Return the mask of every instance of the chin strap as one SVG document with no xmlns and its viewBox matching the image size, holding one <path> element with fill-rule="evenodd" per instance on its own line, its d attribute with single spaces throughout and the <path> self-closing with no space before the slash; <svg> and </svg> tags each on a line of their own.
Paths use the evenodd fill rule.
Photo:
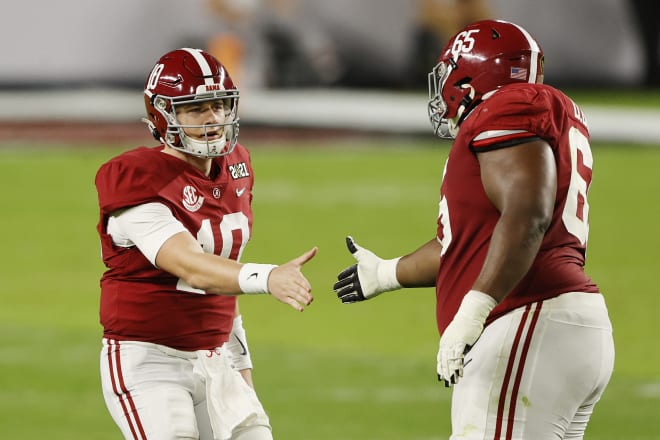
<svg viewBox="0 0 660 440">
<path fill-rule="evenodd" d="M 456 116 L 454 118 L 447 120 L 447 130 L 452 138 L 455 138 L 458 132 L 460 125 L 469 114 L 475 106 L 481 102 L 481 99 L 475 99 L 476 93 L 474 88 L 468 83 L 461 86 L 464 89 L 469 89 L 469 93 L 463 97 L 457 110 Z"/>
<path fill-rule="evenodd" d="M 212 141 L 204 140 L 206 141 L 198 141 L 186 136 L 182 129 L 179 129 L 181 142 L 186 152 L 193 154 L 201 154 L 209 157 L 214 156 L 209 153 L 215 153 L 223 149 L 227 142 L 225 134 L 219 139 Z"/>
<path fill-rule="evenodd" d="M 468 83 L 461 85 L 461 89 L 469 89 L 469 93 L 464 96 L 461 101 L 457 110 L 456 116 L 459 124 L 463 119 L 466 109 L 470 108 L 474 101 L 474 98 L 476 94 L 475 89 L 471 86 L 472 85 Z"/>
<path fill-rule="evenodd" d="M 147 125 L 148 129 L 154 138 L 159 141 L 163 141 L 162 140 L 158 131 L 154 124 L 153 125 L 152 121 L 146 118 L 141 118 L 141 122 L 145 123 Z"/>
</svg>

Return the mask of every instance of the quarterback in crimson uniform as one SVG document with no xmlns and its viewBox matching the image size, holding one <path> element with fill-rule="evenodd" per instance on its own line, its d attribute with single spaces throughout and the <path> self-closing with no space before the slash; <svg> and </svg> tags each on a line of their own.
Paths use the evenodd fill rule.
<svg viewBox="0 0 660 440">
<path fill-rule="evenodd" d="M 438 329 L 441 334 L 437 359 L 437 376 L 448 387 L 453 386 L 451 439 L 518 439 L 523 440 L 582 439 L 594 407 L 607 386 L 613 369 L 614 349 L 611 324 L 602 294 L 584 270 L 589 224 L 588 190 L 592 179 L 593 162 L 586 119 L 579 107 L 559 90 L 543 84 L 543 51 L 523 27 L 498 20 L 485 20 L 468 25 L 450 39 L 429 77 L 429 116 L 436 135 L 454 140 L 443 171 L 436 236 L 409 255 L 385 260 L 347 238 L 347 245 L 358 263 L 341 272 L 333 288 L 343 303 L 367 300 L 383 292 L 406 287 L 436 287 Z"/>
<path fill-rule="evenodd" d="M 106 338 L 139 340 L 158 343 L 182 350 L 197 350 L 218 347 L 227 342 L 231 329 L 236 300 L 236 296 L 206 295 L 171 274 L 156 267 L 135 246 L 121 247 L 114 244 L 106 226 L 112 213 L 122 208 L 149 203 L 162 203 L 168 207 L 186 230 L 194 232 L 207 252 L 238 260 L 249 239 L 252 222 L 251 206 L 253 177 L 249 153 L 238 143 L 230 154 L 213 159 L 212 174 L 208 177 L 180 159 L 162 153 L 162 147 L 136 149 L 122 154 L 102 166 L 97 175 L 96 181 L 101 209 L 101 220 L 99 224 L 104 260 L 108 269 L 102 277 L 101 320 Z"/>
<path fill-rule="evenodd" d="M 236 295 L 268 293 L 300 312 L 312 302 L 311 287 L 300 268 L 316 254 L 316 247 L 283 265 L 240 263 L 241 255 L 250 237 L 253 219 L 251 204 L 254 175 L 248 151 L 237 142 L 239 93 L 221 62 L 200 49 L 182 48 L 164 54 L 154 66 L 146 82 L 144 94 L 148 128 L 161 145 L 154 147 L 140 147 L 117 156 L 101 166 L 96 176 L 100 215 L 98 229 L 106 271 L 101 278 L 100 318 L 104 334 L 100 362 L 102 388 L 107 408 L 126 439 L 273 440 L 269 420 L 253 388 L 251 359 Z"/>
</svg>

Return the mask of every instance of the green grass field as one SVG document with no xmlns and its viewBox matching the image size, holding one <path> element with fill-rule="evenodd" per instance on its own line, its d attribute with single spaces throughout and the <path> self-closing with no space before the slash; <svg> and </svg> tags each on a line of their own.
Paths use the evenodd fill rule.
<svg viewBox="0 0 660 440">
<path fill-rule="evenodd" d="M 244 261 L 283 263 L 317 244 L 319 255 L 304 268 L 314 287 L 315 301 L 302 315 L 266 296 L 243 298 L 241 302 L 255 365 L 255 382 L 278 439 L 425 440 L 448 438 L 450 392 L 435 380 L 436 335 L 432 289 L 393 292 L 366 303 L 341 306 L 331 289 L 337 272 L 353 262 L 343 245 L 346 233 L 386 258 L 410 251 L 435 235 L 439 182 L 448 147 L 443 143 L 397 139 L 379 144 L 349 141 L 290 147 L 269 144 L 251 145 L 256 173 L 254 238 L 244 254 Z M 2 251 L 0 264 L 0 437 L 26 440 L 119 439 L 119 432 L 107 413 L 100 392 L 98 370 L 101 330 L 98 321 L 98 280 L 103 270 L 95 228 L 97 212 L 93 179 L 97 166 L 124 148 L 97 145 L 86 149 L 55 149 L 18 145 L 0 151 Z M 587 269 L 606 295 L 615 329 L 618 356 L 611 384 L 593 416 L 585 438 L 593 440 L 660 440 L 660 364 L 657 275 L 660 261 L 660 234 L 656 231 L 660 216 L 660 148 L 613 145 L 594 145 L 595 177 L 590 196 L 592 220 Z"/>
</svg>

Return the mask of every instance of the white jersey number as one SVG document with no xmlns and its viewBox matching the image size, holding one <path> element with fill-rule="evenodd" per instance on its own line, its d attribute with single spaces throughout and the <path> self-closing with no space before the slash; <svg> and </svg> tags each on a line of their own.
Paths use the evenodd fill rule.
<svg viewBox="0 0 660 440">
<path fill-rule="evenodd" d="M 442 239 L 438 241 L 442 244 L 441 257 L 445 254 L 452 240 L 452 234 L 450 218 L 448 204 L 445 196 L 443 195 L 439 203 L 439 209 L 438 220 L 442 227 Z M 446 174 L 447 169 L 448 159 L 447 159 L 444 166 L 443 171 L 443 181 Z"/>
<path fill-rule="evenodd" d="M 562 213 L 562 220 L 568 232 L 575 236 L 583 246 L 586 244 L 589 232 L 588 213 L 589 215 L 589 205 L 587 199 L 587 194 L 590 184 L 580 173 L 581 167 L 587 167 L 590 171 L 593 167 L 593 158 L 588 139 L 578 129 L 573 127 L 569 132 L 569 144 L 571 156 L 571 177 L 564 209 Z M 579 162 L 579 156 L 578 152 L 581 153 L 581 162 Z"/>
<path fill-rule="evenodd" d="M 219 228 L 222 239 L 222 248 L 219 255 L 228 258 L 232 258 L 239 262 L 244 249 L 250 237 L 249 222 L 247 216 L 241 212 L 224 215 L 220 223 Z M 208 219 L 204 219 L 197 234 L 197 239 L 206 253 L 214 253 L 215 247 L 215 243 L 211 221 Z M 203 290 L 193 288 L 180 278 L 177 283 L 177 289 L 183 291 L 204 294 Z M 234 231 L 240 231 L 241 243 L 238 252 L 234 251 L 232 256 L 232 251 L 234 248 Z"/>
<path fill-rule="evenodd" d="M 588 139 L 576 128 L 572 128 L 569 132 L 569 145 L 571 157 L 571 177 L 565 204 L 562 214 L 562 220 L 567 231 L 578 239 L 583 246 L 587 243 L 589 231 L 589 224 L 588 220 L 589 208 L 587 197 L 590 182 L 580 174 L 580 170 L 586 168 L 592 171 L 593 165 L 593 158 Z M 441 241 L 442 247 L 441 255 L 444 255 L 452 240 L 452 234 L 449 210 L 446 198 L 443 196 L 439 204 L 439 221 L 442 226 L 442 237 Z"/>
<path fill-rule="evenodd" d="M 464 31 L 460 32 L 456 37 L 452 45 L 451 52 L 454 60 L 457 60 L 462 53 L 470 53 L 473 49 L 475 45 L 475 39 L 472 35 L 479 32 L 479 29 L 471 29 L 473 30 Z"/>
<path fill-rule="evenodd" d="M 441 257 L 445 254 L 452 240 L 452 235 L 451 226 L 447 201 L 445 197 L 443 196 L 440 201 L 439 206 L 439 221 L 442 226 L 442 239 L 440 240 L 441 246 L 442 244 Z"/>
<path fill-rule="evenodd" d="M 162 64 L 156 64 L 152 70 L 148 79 L 146 88 L 149 90 L 153 90 L 157 85 L 160 77 L 163 71 L 165 66 Z"/>
</svg>

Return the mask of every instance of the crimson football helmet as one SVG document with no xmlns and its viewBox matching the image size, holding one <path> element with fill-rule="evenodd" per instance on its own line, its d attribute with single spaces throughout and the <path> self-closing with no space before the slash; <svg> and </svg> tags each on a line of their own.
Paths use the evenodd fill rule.
<svg viewBox="0 0 660 440">
<path fill-rule="evenodd" d="M 234 148 L 237 141 L 239 117 L 237 112 L 238 108 L 239 92 L 226 69 L 215 57 L 200 49 L 182 48 L 170 52 L 162 56 L 154 66 L 145 84 L 144 99 L 148 118 L 143 119 L 156 139 L 179 151 L 196 156 L 206 158 L 222 156 L 230 153 Z M 176 107 L 183 104 L 198 103 L 208 101 L 220 101 L 226 117 L 223 123 L 204 125 L 183 125 L 177 120 Z M 193 139 L 184 132 L 184 128 L 202 129 L 204 133 L 204 140 Z M 209 134 L 214 134 L 222 132 L 220 138 L 209 139 Z"/>
<path fill-rule="evenodd" d="M 498 20 L 484 20 L 468 25 L 450 39 L 440 56 L 437 64 L 428 75 L 429 96 L 428 113 L 435 134 L 443 138 L 455 138 L 460 124 L 472 108 L 478 104 L 484 96 L 507 84 L 520 82 L 543 83 L 543 52 L 532 36 L 520 26 L 509 22 Z"/>
</svg>

